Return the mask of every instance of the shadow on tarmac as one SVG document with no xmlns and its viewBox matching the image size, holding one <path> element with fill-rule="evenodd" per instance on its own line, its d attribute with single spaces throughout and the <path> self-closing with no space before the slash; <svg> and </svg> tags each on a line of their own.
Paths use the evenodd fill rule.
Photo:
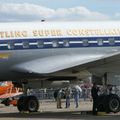
<svg viewBox="0 0 120 120">
<path fill-rule="evenodd" d="M 57 119 L 55 120 L 59 119 L 63 119 L 64 120 L 69 119 L 76 120 L 74 119 L 89 120 L 109 120 L 107 119 L 112 120 L 119 120 L 120 118 L 120 113 L 119 115 L 117 114 L 113 115 L 112 113 L 112 115 L 108 114 L 110 115 L 98 116 L 94 116 L 90 113 L 86 114 L 81 114 L 81 112 L 75 111 L 71 111 L 67 112 L 46 112 L 40 113 L 42 112 L 32 113 L 0 113 L 0 118 L 29 118 L 34 119 L 32 118 L 47 119 Z"/>
</svg>

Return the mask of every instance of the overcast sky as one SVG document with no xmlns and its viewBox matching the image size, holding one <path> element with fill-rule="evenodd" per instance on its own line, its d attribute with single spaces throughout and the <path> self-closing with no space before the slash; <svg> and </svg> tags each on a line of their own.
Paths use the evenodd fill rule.
<svg viewBox="0 0 120 120">
<path fill-rule="evenodd" d="M 120 0 L 0 0 L 0 22 L 5 22 L 12 21 L 10 22 L 23 21 L 39 21 L 43 19 L 44 19 L 47 21 L 74 21 L 101 20 L 120 20 Z"/>
</svg>

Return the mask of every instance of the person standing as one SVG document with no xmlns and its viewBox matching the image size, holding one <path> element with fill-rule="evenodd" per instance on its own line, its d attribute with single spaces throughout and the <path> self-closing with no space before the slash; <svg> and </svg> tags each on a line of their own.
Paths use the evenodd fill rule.
<svg viewBox="0 0 120 120">
<path fill-rule="evenodd" d="M 70 97 L 71 91 L 70 93 L 70 88 L 67 87 L 65 91 L 66 101 L 66 108 L 69 108 L 70 106 Z"/>
<path fill-rule="evenodd" d="M 58 90 L 55 90 L 54 93 L 54 98 L 56 102 L 57 100 Z"/>
<path fill-rule="evenodd" d="M 97 83 L 93 83 L 93 86 L 91 90 L 91 94 L 93 99 L 93 109 L 92 112 L 93 110 L 93 115 L 97 115 L 97 104 L 98 92 L 98 88 L 96 84 Z"/>
<path fill-rule="evenodd" d="M 59 89 L 57 95 L 57 100 L 56 98 L 57 102 L 57 107 L 58 109 L 62 108 L 61 103 L 62 93 L 62 89 Z"/>
<path fill-rule="evenodd" d="M 73 92 L 74 96 L 75 104 L 76 106 L 74 107 L 78 108 L 79 104 L 79 101 L 80 95 L 82 92 L 82 90 L 80 86 L 78 85 L 76 85 Z"/>
<path fill-rule="evenodd" d="M 82 90 L 82 95 L 85 102 L 87 98 L 87 89 L 84 85 L 84 88 Z"/>
</svg>

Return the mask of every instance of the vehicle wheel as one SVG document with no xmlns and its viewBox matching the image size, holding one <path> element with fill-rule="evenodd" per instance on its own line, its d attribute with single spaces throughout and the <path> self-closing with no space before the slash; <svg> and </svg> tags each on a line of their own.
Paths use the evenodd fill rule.
<svg viewBox="0 0 120 120">
<path fill-rule="evenodd" d="M 111 95 L 108 102 L 108 106 L 110 111 L 115 113 L 120 111 L 120 98 L 116 95 Z"/>
<path fill-rule="evenodd" d="M 27 108 L 29 112 L 37 112 L 39 108 L 39 103 L 38 99 L 34 96 L 28 96 Z"/>
<path fill-rule="evenodd" d="M 27 100 L 27 96 L 21 96 L 18 101 L 17 103 L 17 107 L 20 112 L 22 111 L 26 111 L 27 109 L 27 104 L 26 106 Z"/>
</svg>

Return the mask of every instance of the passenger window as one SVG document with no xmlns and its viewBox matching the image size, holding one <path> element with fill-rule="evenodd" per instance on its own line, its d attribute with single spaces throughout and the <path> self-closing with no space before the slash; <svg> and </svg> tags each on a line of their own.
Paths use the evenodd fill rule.
<svg viewBox="0 0 120 120">
<path fill-rule="evenodd" d="M 97 42 L 99 46 L 102 46 L 103 44 L 103 39 L 97 39 Z"/>
<path fill-rule="evenodd" d="M 64 48 L 65 47 L 69 47 L 69 40 L 64 40 L 63 43 Z"/>
<path fill-rule="evenodd" d="M 114 45 L 115 43 L 115 42 L 114 38 L 109 38 L 108 40 L 110 45 Z"/>
<path fill-rule="evenodd" d="M 29 48 L 29 42 L 28 41 L 24 41 L 23 44 L 23 48 Z"/>
<path fill-rule="evenodd" d="M 14 49 L 14 43 L 12 42 L 10 42 L 7 44 L 8 48 L 9 49 Z"/>
<path fill-rule="evenodd" d="M 82 40 L 83 46 L 88 46 L 89 44 L 87 39 L 83 39 L 85 40 Z"/>
<path fill-rule="evenodd" d="M 59 44 L 58 40 L 54 40 L 53 42 L 52 40 L 52 46 L 54 47 L 58 47 L 59 45 Z"/>
<path fill-rule="evenodd" d="M 37 44 L 38 48 L 40 48 L 44 47 L 44 42 L 42 41 L 38 41 Z"/>
</svg>

